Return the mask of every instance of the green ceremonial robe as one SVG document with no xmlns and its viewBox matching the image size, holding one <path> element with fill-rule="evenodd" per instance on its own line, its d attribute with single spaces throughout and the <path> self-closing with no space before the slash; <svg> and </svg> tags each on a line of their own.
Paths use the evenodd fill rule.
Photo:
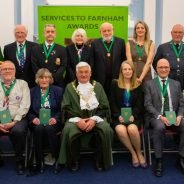
<svg viewBox="0 0 184 184">
<path fill-rule="evenodd" d="M 101 140 L 103 153 L 102 152 L 104 168 L 106 169 L 112 166 L 113 161 L 112 158 L 112 149 L 111 145 L 113 137 L 113 132 L 108 122 L 110 122 L 110 110 L 108 101 L 105 93 L 100 83 L 96 82 L 94 89 L 99 104 L 98 108 L 95 109 L 90 111 L 86 110 L 81 110 L 80 105 L 80 98 L 71 83 L 68 84 L 65 90 L 62 103 L 62 114 L 65 120 L 65 124 L 61 137 L 61 144 L 59 156 L 58 161 L 58 163 L 62 164 L 66 164 L 68 166 L 71 162 L 71 145 L 73 141 L 74 141 L 82 135 L 83 135 L 82 131 L 78 128 L 77 127 L 75 123 L 68 122 L 69 118 L 73 117 L 88 118 L 95 115 L 107 120 L 97 123 L 96 124 L 93 130 L 93 131 L 97 132 Z"/>
</svg>

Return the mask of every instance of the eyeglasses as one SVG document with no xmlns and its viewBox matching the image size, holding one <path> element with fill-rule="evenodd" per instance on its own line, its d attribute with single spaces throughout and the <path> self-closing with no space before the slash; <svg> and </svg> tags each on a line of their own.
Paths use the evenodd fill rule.
<svg viewBox="0 0 184 184">
<path fill-rule="evenodd" d="M 162 70 L 164 69 L 167 70 L 171 67 L 164 66 L 166 67 L 162 66 L 157 68 Z"/>
<path fill-rule="evenodd" d="M 1 71 L 12 71 L 16 69 L 13 68 L 1 68 Z"/>
</svg>

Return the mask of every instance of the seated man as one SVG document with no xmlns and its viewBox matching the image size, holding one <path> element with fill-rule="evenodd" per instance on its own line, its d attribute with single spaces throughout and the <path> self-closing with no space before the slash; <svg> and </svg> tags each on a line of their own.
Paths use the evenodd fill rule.
<svg viewBox="0 0 184 184">
<path fill-rule="evenodd" d="M 113 132 L 105 118 L 109 121 L 110 113 L 108 101 L 102 86 L 98 82 L 94 81 L 90 81 L 91 73 L 91 67 L 85 62 L 81 62 L 76 65 L 76 73 L 77 81 L 74 81 L 68 84 L 65 90 L 63 98 L 62 107 L 62 112 L 66 122 L 62 133 L 61 140 L 61 145 L 59 157 L 58 162 L 60 164 L 65 164 L 73 171 L 78 171 L 79 167 L 80 137 L 85 134 L 89 134 L 89 132 L 94 132 L 93 136 L 96 144 L 96 169 L 99 171 L 109 168 L 112 164 L 111 142 L 112 140 Z"/>
<path fill-rule="evenodd" d="M 5 61 L 1 66 L 0 70 L 2 79 L 0 81 L 0 111 L 1 115 L 0 122 L 0 135 L 2 132 L 8 135 L 9 135 L 14 147 L 16 155 L 16 165 L 17 173 L 19 174 L 23 174 L 24 172 L 24 164 L 23 153 L 25 146 L 26 135 L 27 125 L 27 121 L 25 117 L 29 109 L 30 105 L 30 93 L 27 82 L 23 80 L 17 79 L 15 79 L 15 65 L 10 61 Z M 1 116 L 4 114 L 6 116 Z M 4 119 L 2 118 L 5 117 Z"/>
<path fill-rule="evenodd" d="M 148 81 L 145 85 L 145 108 L 148 113 L 150 126 L 152 128 L 153 136 L 153 143 L 155 152 L 156 162 L 154 172 L 155 176 L 162 176 L 163 172 L 163 157 L 162 153 L 164 133 L 166 129 L 171 129 L 176 132 L 180 134 L 179 153 L 178 165 L 184 174 L 184 122 L 183 118 L 184 108 L 184 102 L 182 93 L 180 83 L 176 81 L 169 78 L 168 77 L 170 70 L 170 65 L 167 59 L 159 59 L 156 67 L 157 71 L 158 77 L 152 80 Z M 176 117 L 175 126 L 173 125 L 171 126 L 167 116 L 166 118 L 165 111 L 173 111 L 176 113 Z"/>
</svg>

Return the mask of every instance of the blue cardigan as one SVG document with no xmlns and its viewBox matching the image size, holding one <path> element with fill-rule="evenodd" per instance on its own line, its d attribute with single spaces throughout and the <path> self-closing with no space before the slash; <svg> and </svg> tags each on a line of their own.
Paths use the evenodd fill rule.
<svg viewBox="0 0 184 184">
<path fill-rule="evenodd" d="M 56 119 L 57 123 L 61 123 L 61 104 L 63 93 L 63 89 L 60 87 L 52 85 L 50 85 L 49 89 L 50 101 L 51 117 Z M 34 118 L 39 118 L 39 111 L 41 107 L 41 100 L 40 87 L 38 86 L 36 86 L 32 88 L 30 92 L 31 92 L 31 104 L 30 109 L 28 113 L 28 116 L 29 122 L 32 122 Z"/>
</svg>

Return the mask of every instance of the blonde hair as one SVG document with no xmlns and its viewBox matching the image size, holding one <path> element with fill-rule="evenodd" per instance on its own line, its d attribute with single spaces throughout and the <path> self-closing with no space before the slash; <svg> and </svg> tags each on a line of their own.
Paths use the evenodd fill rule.
<svg viewBox="0 0 184 184">
<path fill-rule="evenodd" d="M 128 64 L 131 68 L 133 72 L 132 75 L 131 79 L 131 83 L 130 90 L 137 88 L 140 84 L 136 81 L 136 73 L 135 68 L 132 62 L 127 60 L 126 60 L 122 62 L 120 69 L 118 81 L 118 87 L 121 88 L 125 88 L 125 82 L 124 77 L 122 73 L 123 66 L 126 64 Z"/>
<path fill-rule="evenodd" d="M 139 21 L 135 24 L 134 29 L 133 37 L 136 42 L 137 40 L 136 28 L 138 24 L 142 24 L 144 27 L 146 32 L 145 33 L 145 39 L 144 37 L 145 41 L 144 45 L 145 49 L 146 55 L 148 55 L 150 46 L 150 34 L 148 25 L 143 21 Z"/>
<path fill-rule="evenodd" d="M 81 28 L 77 29 L 73 32 L 73 33 L 71 38 L 73 43 L 76 44 L 75 37 L 78 35 L 82 35 L 83 37 L 83 39 L 84 45 L 87 41 L 87 35 L 85 30 Z"/>
<path fill-rule="evenodd" d="M 52 84 L 54 81 L 52 75 L 52 74 L 49 70 L 45 68 L 42 68 L 38 70 L 36 74 L 35 79 L 36 84 L 39 84 L 39 79 L 43 77 L 49 77 L 50 81 L 49 79 L 49 84 Z"/>
</svg>

